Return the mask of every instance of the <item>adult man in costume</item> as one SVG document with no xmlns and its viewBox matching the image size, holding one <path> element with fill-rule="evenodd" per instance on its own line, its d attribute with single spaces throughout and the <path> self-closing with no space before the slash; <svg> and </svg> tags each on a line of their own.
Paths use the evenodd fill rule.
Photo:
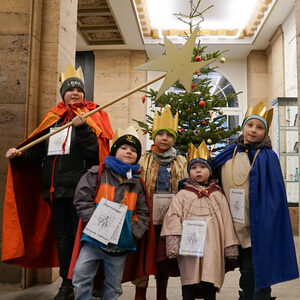
<svg viewBox="0 0 300 300">
<path fill-rule="evenodd" d="M 62 285 L 54 300 L 73 299 L 73 286 L 67 275 L 71 258 L 78 221 L 73 204 L 73 198 L 77 182 L 89 167 L 103 161 L 109 153 L 109 140 L 113 137 L 113 133 L 108 116 L 104 111 L 100 111 L 87 118 L 82 116 L 98 106 L 85 100 L 85 87 L 81 68 L 76 70 L 69 64 L 66 70 L 61 76 L 62 85 L 60 91 L 63 100 L 55 107 L 51 108 L 37 128 L 20 147 L 46 134 L 53 129 L 62 126 L 71 120 L 73 125 L 52 136 L 48 139 L 21 153 L 16 148 L 12 148 L 7 151 L 6 156 L 10 161 L 8 173 L 4 206 L 2 250 L 2 261 L 22 266 L 33 268 L 58 266 L 59 262 Z M 52 221 L 54 226 L 54 232 L 52 226 Z"/>
</svg>

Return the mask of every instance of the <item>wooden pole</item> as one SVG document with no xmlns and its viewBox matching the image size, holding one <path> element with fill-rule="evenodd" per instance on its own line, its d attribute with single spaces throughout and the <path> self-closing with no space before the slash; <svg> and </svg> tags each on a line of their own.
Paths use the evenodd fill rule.
<svg viewBox="0 0 300 300">
<path fill-rule="evenodd" d="M 147 86 L 165 77 L 166 75 L 167 74 L 162 74 L 149 81 L 148 81 L 133 89 L 114 99 L 108 103 L 89 112 L 82 116 L 86 118 L 89 116 L 103 109 L 108 107 L 117 102 L 142 89 Z M 39 138 L 17 150 L 17 153 L 26 150 L 39 143 L 45 140 L 51 136 L 71 126 L 72 125 L 72 121 L 68 123 L 51 132 Z"/>
</svg>

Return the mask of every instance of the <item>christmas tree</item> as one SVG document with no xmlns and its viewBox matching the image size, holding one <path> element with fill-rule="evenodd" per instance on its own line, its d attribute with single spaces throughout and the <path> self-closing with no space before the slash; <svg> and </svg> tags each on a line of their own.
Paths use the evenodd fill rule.
<svg viewBox="0 0 300 300">
<path fill-rule="evenodd" d="M 240 130 L 240 126 L 230 129 L 224 125 L 227 120 L 227 116 L 223 112 L 222 108 L 227 106 L 228 102 L 233 101 L 237 103 L 237 93 L 231 93 L 225 96 L 218 93 L 212 93 L 213 84 L 209 75 L 216 67 L 207 66 L 195 72 L 192 81 L 191 92 L 187 92 L 179 80 L 164 94 L 157 98 L 157 92 L 152 89 L 143 91 L 145 94 L 142 99 L 144 103 L 147 97 L 151 102 L 151 112 L 154 113 L 157 109 L 160 114 L 166 105 L 170 105 L 173 116 L 178 111 L 179 116 L 177 137 L 175 147 L 183 155 L 187 153 L 188 144 L 192 142 L 197 148 L 203 140 L 209 145 L 209 149 L 213 152 L 220 150 L 225 147 L 223 145 L 228 143 L 228 138 Z M 212 6 L 200 12 L 198 10 L 201 0 L 199 0 L 195 6 L 193 0 L 189 0 L 191 9 L 189 15 L 185 15 L 181 13 L 174 14 L 179 20 L 188 24 L 190 34 L 203 20 L 203 13 Z M 201 45 L 199 40 L 193 51 L 192 62 L 206 61 L 213 58 L 224 64 L 225 58 L 221 57 L 223 52 L 218 51 L 207 53 L 205 51 L 207 47 Z M 153 119 L 150 115 L 146 115 L 146 122 L 135 120 L 145 134 L 152 134 L 152 129 Z"/>
</svg>

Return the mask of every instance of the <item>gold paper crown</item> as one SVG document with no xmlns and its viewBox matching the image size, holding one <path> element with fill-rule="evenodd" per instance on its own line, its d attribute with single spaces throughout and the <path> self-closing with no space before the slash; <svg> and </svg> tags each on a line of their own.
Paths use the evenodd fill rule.
<svg viewBox="0 0 300 300">
<path fill-rule="evenodd" d="M 76 71 L 75 68 L 70 64 L 68 64 L 66 68 L 65 72 L 61 72 L 60 78 L 61 84 L 67 79 L 69 78 L 76 77 L 81 79 L 84 84 L 84 80 L 83 73 L 81 67 L 79 67 Z"/>
<path fill-rule="evenodd" d="M 203 140 L 198 148 L 197 148 L 191 143 L 189 143 L 188 148 L 188 162 L 189 162 L 193 159 L 197 158 L 201 158 L 207 160 L 209 159 L 210 155 L 210 153 L 205 142 Z"/>
<path fill-rule="evenodd" d="M 123 129 L 118 128 L 115 132 L 114 136 L 112 140 L 112 144 L 114 144 L 115 141 L 122 136 L 129 135 L 127 138 L 128 140 L 128 142 L 134 143 L 134 142 L 131 136 L 135 136 L 138 140 L 139 138 L 136 129 L 132 126 L 127 127 L 129 128 Z"/>
<path fill-rule="evenodd" d="M 159 116 L 157 110 L 155 113 L 153 121 L 153 125 L 152 132 L 154 132 L 159 129 L 170 129 L 174 130 L 175 133 L 177 133 L 178 123 L 178 111 L 176 114 L 174 118 L 173 118 L 170 105 L 166 105 L 166 106 L 161 116 Z"/>
<path fill-rule="evenodd" d="M 273 108 L 267 110 L 265 105 L 263 101 L 261 101 L 258 103 L 252 108 L 249 106 L 244 118 L 244 120 L 248 117 L 252 115 L 257 115 L 265 119 L 267 123 L 269 128 L 271 124 L 273 115 Z"/>
</svg>

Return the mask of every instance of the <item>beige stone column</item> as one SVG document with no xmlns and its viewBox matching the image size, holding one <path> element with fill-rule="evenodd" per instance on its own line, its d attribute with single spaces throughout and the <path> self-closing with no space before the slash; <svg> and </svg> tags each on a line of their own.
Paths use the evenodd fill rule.
<svg viewBox="0 0 300 300">
<path fill-rule="evenodd" d="M 296 27 L 297 51 L 297 76 L 298 96 L 298 111 L 299 113 L 300 111 L 300 104 L 299 100 L 300 92 L 300 0 L 296 0 L 295 3 L 295 13 Z M 299 118 L 300 114 L 298 113 L 298 141 L 300 141 L 300 123 Z M 298 240 L 298 252 L 299 256 L 298 259 L 299 269 L 300 267 L 300 243 Z M 298 218 L 299 226 L 299 234 L 300 232 L 300 223 Z M 299 166 L 297 167 L 300 167 L 300 154 L 299 157 Z M 299 208 L 299 216 L 300 214 L 300 205 Z M 299 183 L 299 191 L 300 189 L 300 181 Z"/>
<path fill-rule="evenodd" d="M 268 103 L 271 103 L 275 98 L 280 97 L 285 97 L 285 79 L 284 56 L 284 37 L 281 25 L 278 28 L 270 40 L 270 45 L 267 50 L 268 63 L 269 85 L 269 99 Z"/>
<path fill-rule="evenodd" d="M 270 40 L 269 47 L 265 50 L 255 50 L 251 51 L 247 58 L 247 91 L 248 105 L 254 105 L 260 101 L 264 101 L 265 103 L 270 105 L 273 100 L 278 97 L 284 97 L 285 84 L 284 77 L 284 54 L 283 33 L 280 25 Z"/>
<path fill-rule="evenodd" d="M 247 99 L 248 105 L 253 106 L 260 101 L 268 102 L 269 92 L 268 64 L 267 56 L 266 51 L 262 50 L 254 50 L 250 52 L 247 58 Z"/>
<path fill-rule="evenodd" d="M 145 82 L 146 82 L 146 71 L 134 70 L 134 67 L 145 63 L 147 59 L 145 51 L 123 50 L 98 50 L 94 51 L 95 57 L 95 88 L 94 93 L 95 97 L 95 101 L 99 106 L 106 104 L 115 98 L 136 87 Z M 120 128 L 125 128 L 131 125 L 138 128 L 138 124 L 131 119 L 145 120 L 146 104 L 142 104 L 142 94 L 138 92 L 126 98 L 125 98 L 105 109 L 109 116 L 113 129 Z M 139 136 L 143 139 L 141 131 L 139 131 Z"/>
<path fill-rule="evenodd" d="M 55 1 L 49 0 L 2 0 L 0 7 L 0 58 L 1 62 L 0 69 L 0 131 L 1 135 L 0 152 L 0 219 L 2 232 L 2 219 L 4 192 L 7 168 L 8 163 L 5 158 L 5 153 L 8 148 L 16 146 L 23 141 L 30 132 L 35 128 L 49 108 L 55 105 L 60 98 L 58 78 L 59 72 L 63 70 L 68 63 L 75 63 L 76 41 L 77 7 L 77 0 L 59 0 Z M 0 283 L 14 284 L 24 288 L 34 281 L 50 282 L 53 278 L 53 272 L 34 272 L 9 265 L 0 263 Z"/>
</svg>

